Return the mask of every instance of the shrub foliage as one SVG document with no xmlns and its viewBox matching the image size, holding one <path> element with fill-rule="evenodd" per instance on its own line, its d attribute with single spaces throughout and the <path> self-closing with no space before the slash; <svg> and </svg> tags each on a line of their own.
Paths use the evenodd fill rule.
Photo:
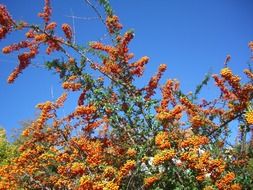
<svg viewBox="0 0 253 190">
<path fill-rule="evenodd" d="M 4 39 L 10 34 L 17 31 L 25 31 L 25 38 L 17 43 L 8 45 L 1 50 L 5 55 L 17 51 L 19 63 L 8 78 L 8 83 L 13 83 L 17 78 L 30 64 L 37 55 L 45 53 L 50 55 L 56 51 L 60 58 L 45 62 L 45 66 L 59 75 L 64 93 L 55 101 L 48 101 L 36 105 L 41 114 L 24 129 L 21 136 L 22 140 L 15 144 L 8 143 L 5 138 L 1 138 L 0 147 L 0 189 L 71 189 L 87 190 L 148 189 L 163 190 L 170 189 L 191 189 L 220 190 L 231 189 L 236 190 L 253 188 L 253 166 L 252 143 L 246 141 L 246 136 L 250 131 L 250 127 L 253 123 L 252 99 L 253 95 L 253 74 L 250 68 L 243 70 L 249 81 L 243 82 L 228 66 L 230 56 L 227 57 L 224 65 L 219 74 L 208 75 L 192 94 L 184 94 L 180 89 L 180 83 L 176 80 L 168 79 L 162 86 L 159 82 L 166 69 L 166 65 L 160 65 L 155 75 L 143 86 L 136 86 L 134 82 L 142 77 L 145 67 L 149 61 L 149 57 L 134 58 L 134 54 L 129 51 L 129 44 L 134 37 L 133 31 L 124 31 L 117 15 L 115 15 L 107 0 L 98 1 L 105 11 L 102 15 L 90 1 L 86 1 L 99 17 L 106 28 L 108 33 L 109 42 L 98 41 L 90 42 L 88 47 L 75 43 L 72 27 L 64 22 L 61 26 L 51 20 L 52 10 L 49 0 L 45 0 L 45 5 L 42 12 L 37 15 L 43 20 L 43 26 L 14 20 L 4 5 L 0 5 L 0 39 Z M 202 88 L 213 77 L 216 86 L 220 91 L 220 95 L 210 100 L 200 100 L 197 96 Z M 63 116 L 59 116 L 59 111 L 64 105 L 65 100 L 74 91 L 79 94 L 75 110 Z M 234 145 L 229 144 L 230 125 L 232 121 L 238 121 L 240 141 Z M 249 47 L 253 51 L 253 42 L 249 42 Z M 61 28 L 63 36 L 58 35 Z"/>
</svg>

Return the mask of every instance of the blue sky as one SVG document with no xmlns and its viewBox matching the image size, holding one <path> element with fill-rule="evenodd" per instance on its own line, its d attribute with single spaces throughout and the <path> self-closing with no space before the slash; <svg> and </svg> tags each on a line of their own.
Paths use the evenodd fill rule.
<svg viewBox="0 0 253 190">
<path fill-rule="evenodd" d="M 177 78 L 181 83 L 181 87 L 185 92 L 193 91 L 195 87 L 203 78 L 206 72 L 211 71 L 216 74 L 223 66 L 224 59 L 228 53 L 232 58 L 229 64 L 236 74 L 241 75 L 250 58 L 250 52 L 247 46 L 249 41 L 253 39 L 253 0 L 148 0 L 111 0 L 112 7 L 120 18 L 125 30 L 130 29 L 134 29 L 135 33 L 135 38 L 130 46 L 131 50 L 137 58 L 145 55 L 150 57 L 150 62 L 147 67 L 144 77 L 139 79 L 137 84 L 142 86 L 146 84 L 150 76 L 155 73 L 159 64 L 163 63 L 167 64 L 168 68 L 164 76 L 163 82 L 168 78 Z M 41 54 L 33 63 L 39 67 L 31 66 L 10 86 L 5 82 L 8 76 L 17 64 L 17 60 L 14 55 L 4 55 L 0 53 L 0 126 L 7 129 L 8 134 L 11 134 L 14 129 L 19 127 L 21 121 L 32 120 L 36 114 L 35 104 L 59 97 L 62 91 L 60 87 L 59 78 L 51 72 L 44 69 L 41 66 L 48 57 Z M 52 0 L 53 12 L 53 21 L 57 21 L 59 26 L 63 23 L 66 22 L 72 25 L 72 19 L 67 16 L 73 15 L 84 18 L 91 17 L 96 17 L 93 11 L 85 4 L 83 0 Z M 0 0 L 0 4 L 5 4 L 11 13 L 14 19 L 20 19 L 31 22 L 42 22 L 36 15 L 43 7 L 43 0 L 10 0 Z M 99 39 L 106 32 L 98 19 L 87 20 L 83 19 L 75 19 L 76 39 L 79 44 L 87 44 L 87 42 Z M 21 33 L 8 36 L 7 39 L 0 41 L 0 50 L 9 43 L 18 42 L 22 35 Z M 203 92 L 203 96 L 211 97 L 216 93 L 213 90 L 213 80 L 210 84 Z M 65 107 L 66 111 L 70 111 L 77 103 L 69 101 Z M 57 55 L 53 55 L 49 58 L 52 58 Z"/>
</svg>

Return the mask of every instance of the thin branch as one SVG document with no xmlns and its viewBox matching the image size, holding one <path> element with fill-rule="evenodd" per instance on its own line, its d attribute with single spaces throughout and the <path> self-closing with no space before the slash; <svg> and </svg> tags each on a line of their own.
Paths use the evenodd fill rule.
<svg viewBox="0 0 253 190">
<path fill-rule="evenodd" d="M 73 34 L 73 41 L 74 45 L 76 41 L 76 35 L 75 37 L 76 32 L 75 27 L 75 23 L 73 10 L 71 9 L 72 18 L 72 22 Z"/>
<path fill-rule="evenodd" d="M 85 0 L 85 1 L 95 12 L 98 16 L 100 20 L 101 20 L 104 25 L 106 25 L 106 24 L 102 16 L 97 9 L 89 0 Z"/>
<path fill-rule="evenodd" d="M 71 16 L 67 15 L 65 17 L 71 18 L 74 19 L 87 20 L 95 20 L 100 18 L 98 17 L 85 17 L 73 16 L 75 15 Z"/>
<path fill-rule="evenodd" d="M 224 127 L 235 119 L 243 115 L 244 113 L 244 111 L 237 113 L 235 116 L 224 122 L 218 127 L 212 131 L 206 136 L 210 137 L 212 135 L 216 132 Z"/>
</svg>

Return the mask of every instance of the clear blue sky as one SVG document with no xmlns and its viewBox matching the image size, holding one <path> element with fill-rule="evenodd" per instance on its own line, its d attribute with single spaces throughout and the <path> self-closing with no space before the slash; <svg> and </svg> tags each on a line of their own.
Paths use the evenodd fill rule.
<svg viewBox="0 0 253 190">
<path fill-rule="evenodd" d="M 228 53 L 232 56 L 230 66 L 236 73 L 241 74 L 246 65 L 249 60 L 250 52 L 247 46 L 248 42 L 253 39 L 253 0 L 147 0 L 124 0 L 126 1 L 110 0 L 113 8 L 123 24 L 125 29 L 133 28 L 135 32 L 135 38 L 131 45 L 131 51 L 135 53 L 136 58 L 146 55 L 150 57 L 150 62 L 145 73 L 145 76 L 139 80 L 138 85 L 145 85 L 150 76 L 154 74 L 159 64 L 166 63 L 168 68 L 163 80 L 167 78 L 176 78 L 180 80 L 182 88 L 185 92 L 193 90 L 198 83 L 202 80 L 204 76 L 210 69 L 214 72 L 218 72 L 223 65 L 223 61 Z M 6 80 L 8 76 L 17 64 L 17 61 L 14 55 L 4 55 L 0 53 L 0 126 L 7 129 L 8 134 L 12 134 L 12 130 L 20 126 L 19 122 L 35 118 L 36 113 L 35 104 L 48 100 L 52 100 L 52 90 L 54 98 L 58 97 L 62 93 L 58 77 L 49 72 L 44 69 L 31 66 L 11 85 L 6 84 Z M 52 0 L 53 12 L 53 21 L 57 21 L 59 26 L 64 22 L 72 24 L 72 20 L 68 16 L 73 14 L 79 17 L 92 17 L 96 16 L 92 10 L 85 4 L 83 0 Z M 31 22 L 41 22 L 37 16 L 37 12 L 41 11 L 43 7 L 43 0 L 0 0 L 0 4 L 5 4 L 15 19 L 20 19 Z M 75 22 L 77 41 L 81 44 L 86 44 L 90 41 L 99 39 L 105 32 L 101 23 L 97 20 L 90 20 L 76 19 Z M 17 42 L 20 38 L 21 34 L 8 36 L 7 39 L 0 41 L 0 49 L 11 42 Z M 41 55 L 32 63 L 38 63 L 40 66 L 49 57 Z M 212 84 L 204 91 L 203 96 L 211 97 L 213 95 Z M 66 112 L 76 106 L 76 102 L 69 101 L 66 106 Z"/>
</svg>

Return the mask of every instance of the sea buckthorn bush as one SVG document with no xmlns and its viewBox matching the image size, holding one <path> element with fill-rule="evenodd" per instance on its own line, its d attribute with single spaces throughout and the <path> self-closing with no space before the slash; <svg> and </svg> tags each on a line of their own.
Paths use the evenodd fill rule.
<svg viewBox="0 0 253 190">
<path fill-rule="evenodd" d="M 106 28 L 111 41 L 107 43 L 96 41 L 90 42 L 88 47 L 77 44 L 73 39 L 73 30 L 71 26 L 65 23 L 55 23 L 51 18 L 53 11 L 49 0 L 45 0 L 45 5 L 43 9 L 38 15 L 43 21 L 43 25 L 39 25 L 16 21 L 4 5 L 0 5 L 0 39 L 3 40 L 13 33 L 19 31 L 25 31 L 25 37 L 18 42 L 7 46 L 2 49 L 3 55 L 18 51 L 18 57 L 19 63 L 7 79 L 8 83 L 13 83 L 30 64 L 37 55 L 44 53 L 50 55 L 56 51 L 61 58 L 45 61 L 45 66 L 59 74 L 64 92 L 56 101 L 48 101 L 38 104 L 39 116 L 22 131 L 19 143 L 14 146 L 7 142 L 5 137 L 1 138 L 0 149 L 0 189 L 26 189 L 41 190 L 74 189 L 85 190 L 150 189 L 161 190 L 173 189 L 236 190 L 253 188 L 253 163 L 252 144 L 242 139 L 239 144 L 228 146 L 228 125 L 233 121 L 239 122 L 241 136 L 248 134 L 253 123 L 252 99 L 253 95 L 253 73 L 250 67 L 243 71 L 249 80 L 245 82 L 227 66 L 231 56 L 227 57 L 224 65 L 219 74 L 214 74 L 206 77 L 193 94 L 184 94 L 180 89 L 180 82 L 174 79 L 168 79 L 164 84 L 160 84 L 160 80 L 166 69 L 165 63 L 160 65 L 157 72 L 147 83 L 140 87 L 135 85 L 134 80 L 140 80 L 149 61 L 149 57 L 134 58 L 134 54 L 130 52 L 129 45 L 134 37 L 133 31 L 125 31 L 118 16 L 114 13 L 107 0 L 99 0 L 107 19 L 100 18 Z M 201 89 L 212 78 L 221 95 L 209 101 L 197 99 L 197 95 Z M 61 117 L 57 114 L 73 91 L 79 94 L 75 109 L 69 113 Z M 63 36 L 58 35 L 56 28 L 60 26 Z M 249 48 L 253 52 L 253 42 L 249 42 Z M 13 154 L 6 156 L 8 150 L 12 150 Z M 98 73 L 100 77 L 95 77 L 92 73 Z M 156 92 L 161 98 L 155 98 Z M 95 7 L 87 1 L 92 7 L 96 11 Z"/>
</svg>

